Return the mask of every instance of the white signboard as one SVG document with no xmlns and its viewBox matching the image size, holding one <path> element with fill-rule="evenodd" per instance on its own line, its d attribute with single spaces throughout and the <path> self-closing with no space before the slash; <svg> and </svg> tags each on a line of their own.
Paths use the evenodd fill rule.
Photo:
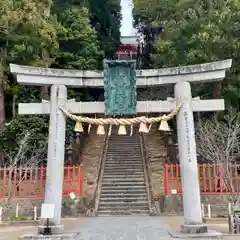
<svg viewBox="0 0 240 240">
<path fill-rule="evenodd" d="M 173 194 L 177 194 L 177 189 L 172 189 L 171 192 Z"/>
<path fill-rule="evenodd" d="M 72 200 L 76 199 L 76 196 L 72 191 L 69 195 Z"/>
<path fill-rule="evenodd" d="M 54 204 L 42 204 L 41 209 L 41 218 L 44 219 L 49 219 L 47 218 L 51 219 L 54 218 Z"/>
</svg>

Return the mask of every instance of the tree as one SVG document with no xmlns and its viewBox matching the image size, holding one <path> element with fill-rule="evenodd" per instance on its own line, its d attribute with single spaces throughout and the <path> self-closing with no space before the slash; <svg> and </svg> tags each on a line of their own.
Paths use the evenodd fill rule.
<svg viewBox="0 0 240 240">
<path fill-rule="evenodd" d="M 163 25 L 164 31 L 156 42 L 156 53 L 152 55 L 153 63 L 153 67 L 169 67 L 182 65 L 195 64 L 206 62 L 221 60 L 228 58 L 233 58 L 233 66 L 225 81 L 222 89 L 222 93 L 228 103 L 235 107 L 239 107 L 239 87 L 237 84 L 239 80 L 240 48 L 239 36 L 240 22 L 240 5 L 239 1 L 233 0 L 219 0 L 215 1 L 205 0 L 169 0 L 171 1 L 157 0 L 146 1 L 140 0 L 135 0 L 135 8 L 134 10 L 136 23 L 149 23 L 157 25 Z M 196 89 L 198 94 L 212 95 L 213 88 L 204 86 Z M 215 88 L 216 92 L 219 88 Z"/>
<path fill-rule="evenodd" d="M 19 193 L 21 194 L 21 190 L 22 183 L 30 178 L 35 177 L 35 180 L 37 180 L 36 176 L 36 170 L 45 155 L 47 144 L 45 140 L 42 145 L 37 145 L 35 140 L 34 142 L 35 132 L 30 129 L 29 130 L 19 133 L 18 138 L 14 140 L 17 145 L 14 152 L 4 151 L 6 158 L 0 160 L 0 173 L 3 177 L 0 181 L 1 194 L 5 194 L 3 196 L 8 198 L 2 203 L 3 210 L 3 217 L 7 216 L 12 207 L 11 201 L 13 197 L 17 197 Z"/>
<path fill-rule="evenodd" d="M 46 144 L 48 135 L 48 123 L 46 118 L 42 118 L 37 116 L 25 117 L 27 116 L 20 116 L 18 115 L 7 125 L 4 128 L 0 133 L 0 148 L 4 154 L 4 166 L 9 166 L 5 164 L 12 165 L 12 159 L 14 159 L 14 156 L 18 155 L 17 153 L 21 147 L 19 144 L 24 138 L 23 134 L 28 132 L 32 133 L 27 137 L 27 142 L 24 144 L 28 143 L 29 147 L 24 149 L 24 157 L 27 159 L 22 159 L 22 162 L 17 161 L 17 166 L 21 166 L 18 164 L 24 165 L 28 158 L 27 156 L 32 156 L 32 147 L 35 149 L 43 149 Z M 46 148 L 45 151 L 42 155 L 43 158 L 39 158 L 39 162 L 43 162 L 46 158 Z"/>
<path fill-rule="evenodd" d="M 103 53 L 99 47 L 96 31 L 91 27 L 89 19 L 89 14 L 88 10 L 83 3 L 79 3 L 79 1 L 71 1 L 55 0 L 53 7 L 53 13 L 57 18 L 57 31 L 59 46 L 59 50 L 57 54 L 55 59 L 54 66 L 60 68 L 81 69 L 94 69 L 98 68 L 102 58 Z"/>
<path fill-rule="evenodd" d="M 121 15 L 121 11 L 120 0 L 101 0 L 103 1 L 95 0 L 88 0 L 88 4 L 90 13 L 90 18 L 92 26 L 97 30 L 98 34 L 98 38 L 100 42 L 100 47 L 104 52 L 105 58 L 111 58 L 109 59 L 115 58 L 118 49 L 120 45 L 120 35 Z"/>
<path fill-rule="evenodd" d="M 19 0 L 17 1 L 7 0 L 0 2 L 0 22 L 2 23 L 0 29 L 0 38 L 6 40 L 5 48 L 7 53 L 5 56 L 7 65 L 9 62 L 21 64 L 28 64 L 36 66 L 44 66 L 53 61 L 51 57 L 55 52 L 58 47 L 56 27 L 52 20 L 46 16 L 44 10 L 47 5 L 36 0 Z"/>
<path fill-rule="evenodd" d="M 55 25 L 50 18 L 45 15 L 45 10 L 49 4 L 49 1 L 25 0 L 19 0 L 15 1 L 9 0 L 4 1 L 0 1 L 0 20 L 1 24 L 0 29 L 0 38 L 3 43 L 1 50 L 0 72 L 1 80 L 1 89 L 2 95 L 7 88 L 13 94 L 14 102 L 19 89 L 14 79 L 15 78 L 9 78 L 10 75 L 8 69 L 9 63 L 15 63 L 24 65 L 43 66 L 48 66 L 53 61 L 52 57 L 58 47 L 57 37 Z M 4 100 L 3 96 L 0 100 L 2 102 L 0 105 L 4 105 Z M 15 89 L 11 89 L 12 86 Z"/>
<path fill-rule="evenodd" d="M 196 129 L 196 140 L 197 152 L 205 159 L 210 163 L 219 164 L 220 166 L 220 170 L 217 174 L 222 178 L 225 188 L 232 193 L 234 192 L 238 194 L 231 194 L 232 200 L 234 204 L 239 203 L 240 197 L 240 193 L 238 188 L 239 184 L 238 180 L 235 177 L 239 175 L 236 163 L 238 163 L 239 158 L 240 144 L 240 114 L 235 111 L 237 110 L 229 110 L 223 119 L 218 119 L 217 115 L 213 116 L 212 118 L 203 120 L 199 120 Z"/>
</svg>

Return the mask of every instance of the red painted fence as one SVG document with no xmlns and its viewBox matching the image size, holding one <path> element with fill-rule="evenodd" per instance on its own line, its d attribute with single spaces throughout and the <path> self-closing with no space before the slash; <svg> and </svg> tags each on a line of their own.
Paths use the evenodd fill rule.
<svg viewBox="0 0 240 240">
<path fill-rule="evenodd" d="M 236 194 L 240 192 L 240 165 L 235 164 L 233 165 L 229 165 L 229 170 L 228 172 L 230 177 L 227 177 L 227 174 L 222 174 L 223 169 L 223 165 L 211 164 L 205 164 L 201 165 L 198 165 L 198 170 L 200 189 L 201 194 L 228 194 L 232 193 Z M 164 186 L 165 194 L 177 194 L 181 195 L 182 193 L 180 168 L 179 164 L 169 164 L 171 165 L 166 164 L 164 170 Z M 191 183 L 189 183 L 189 187 L 191 187 Z"/>
<path fill-rule="evenodd" d="M 0 198 L 6 198 L 10 197 L 15 198 L 40 198 L 38 199 L 44 198 L 45 187 L 46 177 L 46 168 L 42 167 L 37 168 L 0 168 Z M 70 192 L 74 192 L 76 196 L 82 196 L 83 180 L 83 166 L 68 166 L 64 168 L 63 196 L 67 196 Z"/>
</svg>

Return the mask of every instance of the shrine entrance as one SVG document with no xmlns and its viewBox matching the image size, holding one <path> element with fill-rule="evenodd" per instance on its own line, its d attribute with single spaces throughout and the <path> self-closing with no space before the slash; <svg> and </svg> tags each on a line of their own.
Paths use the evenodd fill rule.
<svg viewBox="0 0 240 240">
<path fill-rule="evenodd" d="M 126 127 L 138 126 L 138 131 L 147 133 L 152 123 L 159 123 L 159 130 L 169 130 L 167 121 L 176 116 L 177 120 L 177 128 L 179 151 L 179 156 L 181 169 L 183 192 L 184 216 L 184 221 L 183 231 L 188 231 L 189 226 L 193 228 L 196 227 L 196 231 L 207 231 L 206 227 L 202 222 L 200 196 L 198 179 L 194 127 L 193 112 L 202 111 L 215 111 L 224 110 L 224 100 L 220 99 L 208 100 L 202 100 L 198 97 L 192 98 L 190 84 L 203 82 L 220 81 L 225 77 L 225 73 L 231 66 L 231 60 L 222 61 L 204 64 L 163 69 L 135 70 L 135 61 L 104 61 L 105 68 L 103 73 L 92 71 L 85 71 L 50 69 L 13 65 L 10 66 L 11 70 L 17 77 L 18 82 L 22 84 L 44 86 L 51 86 L 51 100 L 40 103 L 19 104 L 19 114 L 50 114 L 49 139 L 45 203 L 49 203 L 54 204 L 54 218 L 51 223 L 53 227 L 62 231 L 60 225 L 61 213 L 63 170 L 65 142 L 66 116 L 75 121 L 76 125 L 75 130 L 79 132 L 83 131 L 82 123 L 86 123 L 90 125 L 97 125 L 99 134 L 107 134 L 111 136 L 111 126 L 116 125 L 118 128 L 118 134 L 122 136 L 126 136 Z M 136 89 L 141 87 L 158 86 L 164 84 L 175 84 L 175 98 L 169 98 L 163 101 L 137 101 L 136 94 Z M 104 87 L 105 91 L 105 102 L 76 102 L 73 100 L 67 100 L 67 86 L 72 87 L 96 87 L 94 88 Z M 92 114 L 102 114 L 106 114 L 106 118 L 89 118 L 83 115 Z M 159 117 L 136 117 L 145 113 L 158 113 Z M 187 188 L 190 181 L 192 188 Z M 109 126 L 107 133 L 105 126 Z M 122 116 L 117 118 L 114 116 Z"/>
</svg>

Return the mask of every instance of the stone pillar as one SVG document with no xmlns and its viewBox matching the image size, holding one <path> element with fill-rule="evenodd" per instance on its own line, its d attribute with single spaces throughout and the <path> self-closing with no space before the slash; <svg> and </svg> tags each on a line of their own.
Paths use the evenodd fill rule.
<svg viewBox="0 0 240 240">
<path fill-rule="evenodd" d="M 184 220 L 184 224 L 181 228 L 183 233 L 202 233 L 207 231 L 207 227 L 202 222 L 200 192 L 197 166 L 196 147 L 194 125 L 193 113 L 192 108 L 192 101 L 191 88 L 190 83 L 186 82 L 178 82 L 175 86 L 175 96 L 177 105 L 183 103 L 182 107 L 177 115 L 177 129 L 178 141 L 179 157 L 181 172 L 181 180 L 183 195 Z"/>
<path fill-rule="evenodd" d="M 44 203 L 54 204 L 54 217 L 49 224 L 52 226 L 52 234 L 58 234 L 63 232 L 63 227 L 60 222 L 61 220 L 62 196 L 63 178 L 64 165 L 65 151 L 65 141 L 66 123 L 66 119 L 64 114 L 59 107 L 66 108 L 67 98 L 67 90 L 66 86 L 62 85 L 53 85 L 51 88 L 51 107 L 49 128 L 48 149 L 48 157 L 46 177 L 45 195 L 45 199 Z M 44 226 L 39 226 L 39 233 L 42 233 Z"/>
</svg>

